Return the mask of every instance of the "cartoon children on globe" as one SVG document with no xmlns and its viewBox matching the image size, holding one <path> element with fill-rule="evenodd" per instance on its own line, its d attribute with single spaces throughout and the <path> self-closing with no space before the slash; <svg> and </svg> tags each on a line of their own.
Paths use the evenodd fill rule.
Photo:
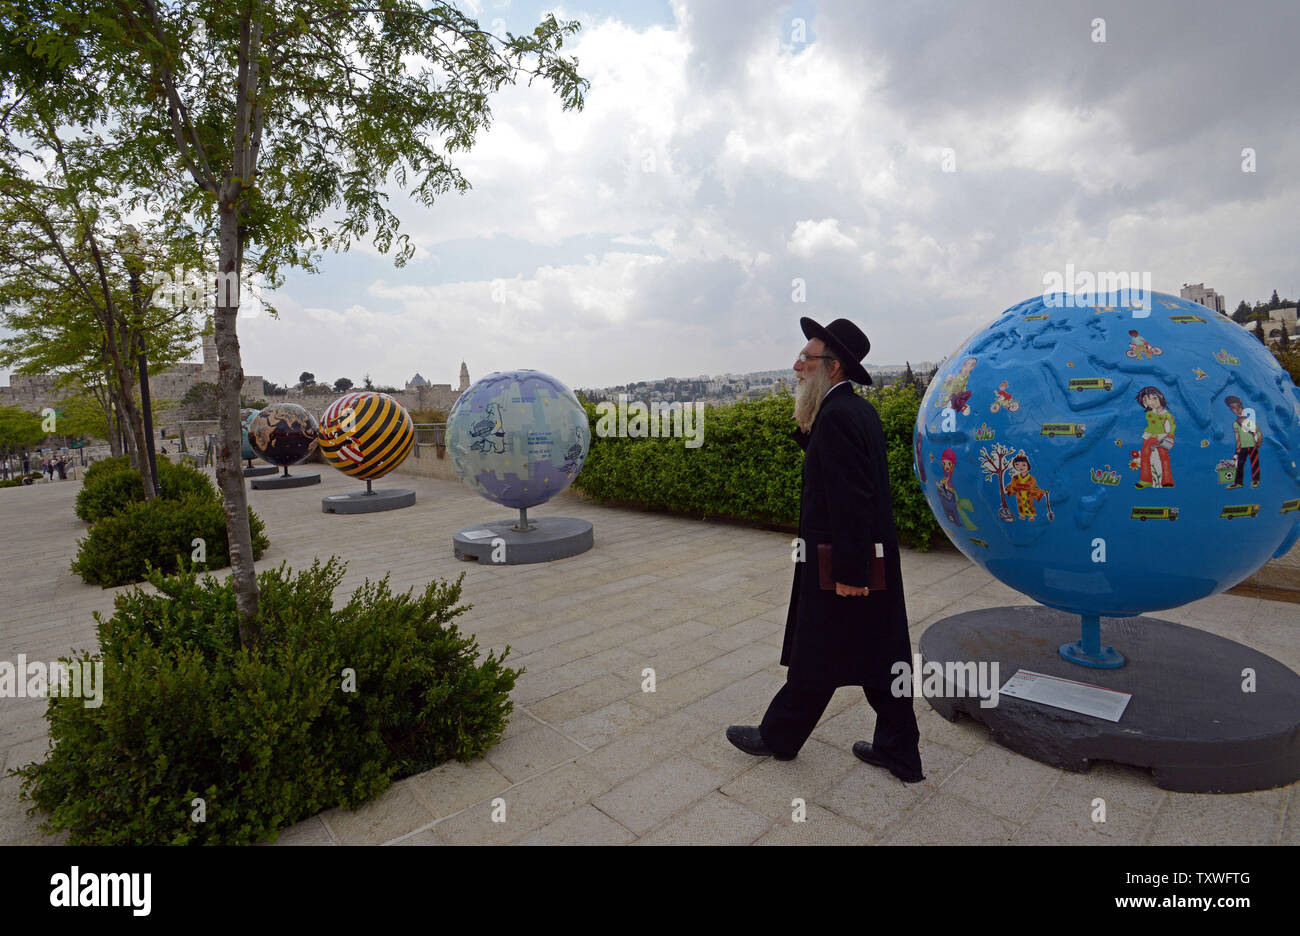
<svg viewBox="0 0 1300 936">
<path fill-rule="evenodd" d="M 1136 329 L 1130 329 L 1128 333 L 1131 339 L 1130 347 L 1126 352 L 1127 357 L 1139 359 L 1148 359 L 1163 353 L 1162 349 L 1151 344 L 1141 337 Z"/>
<path fill-rule="evenodd" d="M 1176 423 L 1173 416 L 1167 409 L 1167 401 L 1163 393 L 1155 386 L 1147 386 L 1138 391 L 1136 398 L 1146 411 L 1146 427 L 1142 437 L 1144 441 L 1139 454 L 1140 480 L 1134 485 L 1138 488 L 1155 487 L 1173 488 L 1174 484 L 1172 477 L 1170 451 L 1174 444 Z"/>
<path fill-rule="evenodd" d="M 1262 439 L 1262 434 L 1255 420 L 1245 412 L 1242 402 L 1238 397 L 1232 395 L 1225 398 L 1224 403 L 1234 412 L 1235 468 L 1234 482 L 1227 487 L 1234 490 L 1243 486 L 1245 464 L 1249 461 L 1251 469 L 1251 488 L 1257 488 L 1260 480 L 1259 449 Z"/>
<path fill-rule="evenodd" d="M 957 498 L 952 481 L 957 459 L 956 452 L 952 448 L 948 448 L 943 451 L 941 458 L 943 477 L 937 480 L 936 484 L 940 500 L 948 520 L 956 524 L 961 522 L 957 512 Z"/>
<path fill-rule="evenodd" d="M 1014 412 L 1018 411 L 1020 404 L 1013 397 L 1008 388 L 1010 383 L 1004 379 L 999 385 L 998 389 L 995 393 L 995 398 L 993 402 L 990 406 L 990 412 L 996 414 L 999 410 L 1004 408 L 1009 412 Z"/>
<path fill-rule="evenodd" d="M 1051 508 L 1050 492 L 1040 488 L 1030 472 L 1031 466 L 1030 460 L 1022 449 L 1012 460 L 1013 479 L 1006 485 L 1006 491 L 1015 495 L 1020 518 L 1032 522 L 1038 517 L 1033 501 L 1047 499 L 1047 518 L 1049 522 L 1054 521 L 1054 514 Z"/>
<path fill-rule="evenodd" d="M 940 393 L 935 402 L 935 406 L 949 406 L 954 410 L 967 416 L 970 412 L 968 402 L 973 392 L 967 389 L 969 378 L 977 363 L 977 358 L 971 357 L 964 361 L 959 371 L 951 375 L 944 380 Z"/>
</svg>

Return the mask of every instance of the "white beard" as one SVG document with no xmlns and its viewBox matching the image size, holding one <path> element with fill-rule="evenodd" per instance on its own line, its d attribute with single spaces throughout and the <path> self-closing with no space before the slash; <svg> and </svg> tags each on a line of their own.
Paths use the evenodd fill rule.
<svg viewBox="0 0 1300 936">
<path fill-rule="evenodd" d="M 830 389 L 830 381 L 823 368 L 818 368 L 796 384 L 794 413 L 796 421 L 804 432 L 810 432 L 826 392 Z"/>
</svg>

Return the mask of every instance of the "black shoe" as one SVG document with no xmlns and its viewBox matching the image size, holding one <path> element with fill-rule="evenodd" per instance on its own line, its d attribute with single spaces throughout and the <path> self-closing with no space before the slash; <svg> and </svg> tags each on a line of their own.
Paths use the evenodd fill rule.
<svg viewBox="0 0 1300 936">
<path fill-rule="evenodd" d="M 864 741 L 858 741 L 853 744 L 852 750 L 855 756 L 867 763 L 888 769 L 893 775 L 905 783 L 916 783 L 926 779 L 924 775 L 918 771 L 914 772 L 907 770 L 892 759 L 875 752 L 872 745 Z"/>
<path fill-rule="evenodd" d="M 776 754 L 764 743 L 759 726 L 750 726 L 732 725 L 727 728 L 726 737 L 734 746 L 746 753 L 756 756 L 772 756 L 776 759 L 786 761 L 794 759 L 794 755 L 784 756 Z"/>
</svg>

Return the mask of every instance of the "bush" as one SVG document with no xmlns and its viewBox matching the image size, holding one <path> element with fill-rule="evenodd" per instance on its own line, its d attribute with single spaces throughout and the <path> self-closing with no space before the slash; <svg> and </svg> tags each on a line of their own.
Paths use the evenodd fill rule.
<svg viewBox="0 0 1300 936">
<path fill-rule="evenodd" d="M 110 620 L 95 614 L 104 670 L 101 706 L 88 709 L 79 698 L 52 697 L 46 712 L 53 748 L 45 761 L 21 767 L 22 795 L 48 814 L 43 829 L 70 832 L 69 844 L 244 844 L 274 838 L 279 830 L 329 807 L 357 808 L 387 789 L 391 781 L 448 760 L 477 757 L 500 738 L 512 707 L 508 695 L 519 672 L 502 666 L 506 653 L 478 661 L 478 645 L 451 622 L 471 607 L 459 605 L 462 579 L 431 582 L 420 596 L 392 594 L 387 579 L 365 583 L 339 611 L 332 611 L 332 594 L 347 568 L 333 558 L 295 576 L 283 567 L 259 574 L 263 638 L 259 648 L 240 648 L 232 583 L 186 573 L 169 578 L 151 575 L 156 594 L 137 587 L 118 596 Z M 205 822 L 191 821 L 195 797 L 204 799 Z M 351 671 L 355 687 L 341 682 Z"/>
<path fill-rule="evenodd" d="M 78 543 L 78 550 L 70 568 L 87 583 L 110 587 L 143 580 L 151 566 L 165 572 L 175 572 L 191 560 L 195 537 L 204 540 L 205 562 L 196 563 L 197 568 L 216 569 L 230 565 L 224 508 L 216 497 L 191 493 L 178 500 L 163 498 L 129 503 L 118 512 L 101 517 Z M 268 544 L 263 523 L 250 508 L 249 517 L 255 559 L 260 558 Z"/>
<path fill-rule="evenodd" d="M 129 459 L 124 456 L 117 456 L 96 461 L 86 467 L 83 473 L 83 482 L 87 483 L 102 474 L 131 467 Z"/>
<path fill-rule="evenodd" d="M 92 477 L 88 474 L 76 498 L 75 513 L 82 520 L 91 523 L 119 512 L 130 504 L 144 501 L 143 479 L 137 470 L 128 466 L 102 471 Z M 160 458 L 157 464 L 159 486 L 162 498 L 178 500 L 191 496 L 215 502 L 219 499 L 216 490 L 206 475 L 191 467 L 175 464 Z"/>
<path fill-rule="evenodd" d="M 712 518 L 735 519 L 791 526 L 798 524 L 803 452 L 788 434 L 794 429 L 792 392 L 785 390 L 757 399 L 706 408 L 704 445 L 687 449 L 681 439 L 600 437 L 593 432 L 590 453 L 572 487 L 596 498 Z M 923 551 L 943 540 L 920 486 L 912 471 L 913 433 L 919 402 L 913 389 L 892 386 L 864 393 L 879 413 L 886 438 L 895 521 L 901 540 Z M 585 404 L 593 429 L 597 421 L 594 404 Z"/>
</svg>

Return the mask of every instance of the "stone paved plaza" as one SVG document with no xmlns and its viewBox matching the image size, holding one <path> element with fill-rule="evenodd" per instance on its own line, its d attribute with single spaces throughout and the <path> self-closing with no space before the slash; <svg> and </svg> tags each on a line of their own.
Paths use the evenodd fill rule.
<svg viewBox="0 0 1300 936">
<path fill-rule="evenodd" d="M 860 690 L 840 689 L 807 746 L 791 763 L 744 755 L 724 740 L 728 723 L 755 724 L 785 676 L 778 662 L 791 577 L 790 535 L 599 506 L 565 494 L 532 513 L 582 517 L 594 523 L 596 546 L 585 555 L 547 564 L 492 567 L 455 560 L 449 543 L 455 529 L 509 515 L 456 482 L 397 473 L 379 485 L 414 487 L 419 495 L 414 508 L 370 516 L 325 515 L 319 498 L 358 486 L 325 466 L 303 466 L 322 473 L 321 486 L 248 495 L 273 544 L 258 568 L 339 554 L 351 562 L 337 601 L 363 580 L 389 574 L 402 589 L 465 572 L 464 600 L 475 607 L 457 622 L 488 648 L 512 647 L 507 664 L 527 667 L 514 692 L 515 711 L 505 738 L 477 762 L 448 764 L 398 783 L 360 812 L 328 811 L 284 831 L 276 844 L 717 843 L 722 844 L 1300 844 L 1300 785 L 1248 794 L 1196 795 L 1162 792 L 1143 771 L 1097 763 L 1087 775 L 1057 770 L 1009 752 L 971 721 L 949 724 L 917 700 L 926 781 L 909 787 L 851 755 L 852 741 L 871 738 L 873 716 Z M 92 610 L 110 611 L 115 591 L 84 585 L 67 569 L 85 527 L 72 513 L 79 481 L 0 491 L 0 659 L 51 660 L 94 641 Z M 931 622 L 962 610 L 1031 603 L 952 551 L 924 554 L 904 550 L 903 565 L 913 645 Z M 1159 616 L 1244 642 L 1300 670 L 1299 605 L 1222 594 Z M 0 699 L 0 768 L 40 759 L 47 745 L 42 700 Z M 0 845 L 51 843 L 17 799 L 17 779 L 0 779 Z M 657 673 L 657 692 L 643 693 L 641 672 L 649 666 Z M 1107 822 L 1090 821 L 1095 796 L 1107 801 Z M 806 822 L 791 822 L 793 799 L 807 802 Z M 492 821 L 496 798 L 505 801 L 505 822 Z"/>
</svg>

